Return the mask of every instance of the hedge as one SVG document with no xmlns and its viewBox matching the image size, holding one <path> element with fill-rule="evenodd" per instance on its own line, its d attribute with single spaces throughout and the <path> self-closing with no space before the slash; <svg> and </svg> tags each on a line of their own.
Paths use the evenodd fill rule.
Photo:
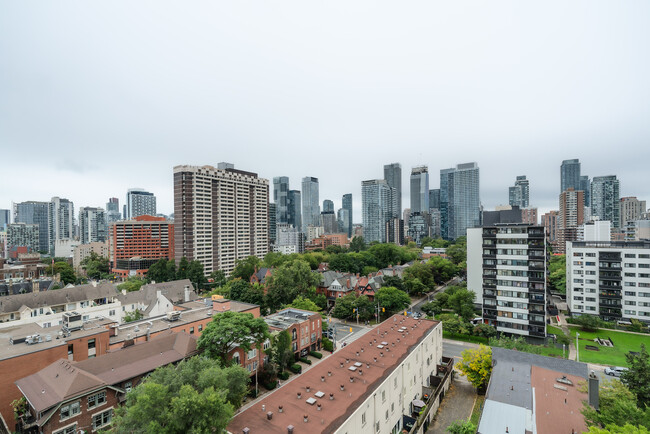
<svg viewBox="0 0 650 434">
<path fill-rule="evenodd" d="M 297 374 L 301 373 L 302 369 L 301 365 L 297 364 L 294 364 L 289 367 L 289 368 L 293 373 Z"/>
<path fill-rule="evenodd" d="M 268 382 L 263 384 L 266 389 L 268 390 L 272 390 L 276 388 L 277 384 L 277 380 L 273 380 L 275 381 Z"/>
<path fill-rule="evenodd" d="M 301 357 L 300 360 L 300 361 L 309 365 L 313 364 L 312 363 L 310 359 L 309 361 L 309 359 L 305 357 Z"/>
<path fill-rule="evenodd" d="M 290 374 L 287 372 L 286 371 L 282 371 L 277 375 L 280 380 L 287 380 L 289 378 Z"/>
<path fill-rule="evenodd" d="M 310 355 L 318 359 L 321 359 L 323 356 L 320 352 L 314 351 L 310 351 Z"/>
</svg>

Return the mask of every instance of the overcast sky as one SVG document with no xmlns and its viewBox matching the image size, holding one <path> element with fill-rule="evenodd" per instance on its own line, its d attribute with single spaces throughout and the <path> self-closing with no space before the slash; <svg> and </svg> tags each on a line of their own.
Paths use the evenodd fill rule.
<svg viewBox="0 0 650 434">
<path fill-rule="evenodd" d="M 302 176 L 314 176 L 320 179 L 320 199 L 333 199 L 337 209 L 345 192 L 355 196 L 354 222 L 360 222 L 360 181 L 383 177 L 383 164 L 394 162 L 403 164 L 404 208 L 409 205 L 408 177 L 412 166 L 429 165 L 431 189 L 439 187 L 439 170 L 474 160 L 480 166 L 482 202 L 487 209 L 508 202 L 508 187 L 523 173 L 530 179 L 530 203 L 542 210 L 557 209 L 561 160 L 579 157 L 584 175 L 595 176 L 614 174 L 621 180 L 621 195 L 650 199 L 650 1 L 435 1 L 181 1 L 26 2 L 2 0 L 0 22 L 0 208 L 9 208 L 12 202 L 66 197 L 80 206 L 104 206 L 109 197 L 118 197 L 123 205 L 127 188 L 142 187 L 157 195 L 159 213 L 173 213 L 172 168 L 177 164 L 214 165 L 223 160 L 266 178 L 289 175 L 292 189 L 299 189 Z"/>
</svg>

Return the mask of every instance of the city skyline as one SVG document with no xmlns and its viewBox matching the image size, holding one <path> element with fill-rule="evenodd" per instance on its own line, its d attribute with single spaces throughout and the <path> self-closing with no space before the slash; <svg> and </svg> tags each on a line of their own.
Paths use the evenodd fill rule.
<svg viewBox="0 0 650 434">
<path fill-rule="evenodd" d="M 266 179 L 287 175 L 295 189 L 305 175 L 320 179 L 320 198 L 331 198 L 338 210 L 342 193 L 353 193 L 355 224 L 361 220 L 361 180 L 380 178 L 384 164 L 401 163 L 403 196 L 407 197 L 408 174 L 414 166 L 428 165 L 434 190 L 439 170 L 475 160 L 481 168 L 481 199 L 486 210 L 508 202 L 507 189 L 518 174 L 530 179 L 530 204 L 543 211 L 557 208 L 561 160 L 579 158 L 584 173 L 592 177 L 614 175 L 620 180 L 621 195 L 650 199 L 647 165 L 650 155 L 649 62 L 639 54 L 647 51 L 650 32 L 645 17 L 650 16 L 650 4 L 620 5 L 614 15 L 607 2 L 557 3 L 562 15 L 554 7 L 505 1 L 498 4 L 419 4 L 403 7 L 361 2 L 348 5 L 345 14 L 331 4 L 258 5 L 197 3 L 192 9 L 164 2 L 153 16 L 145 5 L 51 4 L 10 3 L 0 18 L 0 54 L 6 63 L 0 81 L 0 127 L 5 179 L 15 181 L 0 190 L 0 208 L 11 209 L 11 202 L 46 201 L 56 196 L 69 198 L 78 207 L 104 207 L 108 197 L 124 198 L 126 190 L 138 185 L 156 195 L 159 213 L 169 214 L 173 211 L 172 170 L 175 165 L 214 165 L 223 160 L 253 171 Z M 295 164 L 318 148 L 318 164 Z M 138 16 L 148 16 L 147 27 L 140 24 Z M 523 156 L 538 149 L 534 161 Z M 26 149 L 36 158 L 24 159 Z"/>
</svg>

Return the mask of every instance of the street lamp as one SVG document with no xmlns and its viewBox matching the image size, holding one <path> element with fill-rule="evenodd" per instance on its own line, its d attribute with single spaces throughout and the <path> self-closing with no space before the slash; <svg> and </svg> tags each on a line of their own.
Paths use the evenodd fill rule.
<svg viewBox="0 0 650 434">
<path fill-rule="evenodd" d="M 580 362 L 579 361 L 579 344 L 578 339 L 580 335 L 579 332 L 576 332 L 576 361 Z"/>
</svg>

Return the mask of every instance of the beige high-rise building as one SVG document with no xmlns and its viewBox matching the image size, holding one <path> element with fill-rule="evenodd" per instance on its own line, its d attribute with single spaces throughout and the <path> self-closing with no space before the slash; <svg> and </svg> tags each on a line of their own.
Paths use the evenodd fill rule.
<svg viewBox="0 0 650 434">
<path fill-rule="evenodd" d="M 621 227 L 625 228 L 628 224 L 630 222 L 642 219 L 641 218 L 641 214 L 646 212 L 646 201 L 639 200 L 635 197 L 623 197 L 620 201 L 620 211 Z"/>
<path fill-rule="evenodd" d="M 566 249 L 566 241 L 577 241 L 577 228 L 584 223 L 584 192 L 580 190 L 577 191 L 572 188 L 569 188 L 560 194 L 559 229 L 557 243 L 557 251 L 554 253 L 564 253 Z"/>
<path fill-rule="evenodd" d="M 197 260 L 203 264 L 206 276 L 217 270 L 221 270 L 228 275 L 234 269 L 236 260 L 252 256 L 263 258 L 269 251 L 269 225 L 268 221 L 269 195 L 269 180 L 260 178 L 257 174 L 234 169 L 233 165 L 221 162 L 217 168 L 210 166 L 193 166 L 183 165 L 174 167 L 174 199 L 175 257 L 177 264 L 183 256 L 190 260 Z"/>
</svg>

